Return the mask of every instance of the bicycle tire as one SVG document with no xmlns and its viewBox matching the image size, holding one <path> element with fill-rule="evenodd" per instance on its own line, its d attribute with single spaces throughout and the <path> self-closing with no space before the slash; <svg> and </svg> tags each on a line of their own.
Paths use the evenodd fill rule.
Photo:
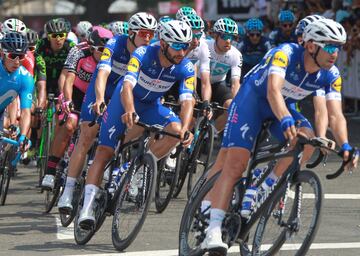
<svg viewBox="0 0 360 256">
<path fill-rule="evenodd" d="M 172 173 L 172 171 L 167 171 L 165 168 L 165 160 L 167 159 L 163 159 L 158 166 L 158 171 L 155 186 L 156 184 L 155 193 L 155 207 L 157 212 L 160 213 L 164 211 L 168 205 L 172 197 L 179 174 L 179 168 L 175 168 Z M 162 191 L 162 187 L 167 187 L 168 185 L 168 189 L 163 194 Z M 165 194 L 165 196 L 162 195 Z"/>
<path fill-rule="evenodd" d="M 84 195 L 84 191 L 81 195 L 74 220 L 74 237 L 76 244 L 80 245 L 84 245 L 92 238 L 95 233 L 95 227 L 92 228 L 88 230 L 86 229 L 82 229 L 78 224 L 78 220 L 80 213 L 81 209 L 83 205 Z"/>
<path fill-rule="evenodd" d="M 189 169 L 188 173 L 187 196 L 189 198 L 191 194 L 193 186 L 199 179 L 203 174 L 209 165 L 210 159 L 212 155 L 214 140 L 214 127 L 210 124 L 209 124 L 206 129 L 205 131 L 201 131 L 199 135 L 198 139 L 194 147 L 194 149 L 191 157 L 189 158 L 194 160 L 196 162 L 192 163 L 192 168 L 187 168 Z M 204 167 L 201 174 L 196 176 L 195 175 L 197 171 L 199 174 L 198 168 L 199 162 L 202 154 L 201 150 L 202 150 L 205 145 L 207 147 L 208 153 L 205 159 L 203 166 Z M 208 142 L 204 144 L 205 140 L 206 134 L 208 135 Z"/>
<path fill-rule="evenodd" d="M 176 165 L 176 172 L 178 172 L 178 178 L 176 181 L 172 197 L 175 198 L 177 198 L 180 193 L 182 189 L 184 184 L 187 177 L 188 169 L 187 171 L 187 166 L 188 156 L 187 149 L 183 149 L 179 154 L 177 158 Z"/>
<path fill-rule="evenodd" d="M 320 224 L 321 218 L 323 195 L 320 180 L 316 174 L 311 171 L 305 170 L 297 173 L 291 183 L 291 187 L 295 186 L 294 199 L 291 209 L 289 212 L 289 217 L 286 221 L 287 226 L 293 223 L 296 225 L 296 221 L 300 221 L 301 225 L 300 229 L 306 225 L 304 219 L 307 214 L 303 211 L 304 207 L 304 199 L 303 197 L 300 203 L 301 207 L 301 220 L 296 220 L 297 210 L 297 203 L 296 203 L 305 184 L 308 184 L 313 190 L 315 200 L 310 199 L 306 201 L 314 201 L 314 208 L 312 212 L 309 228 L 308 226 L 303 242 L 299 243 L 297 240 L 296 245 L 297 249 L 295 255 L 296 256 L 306 255 L 315 237 Z M 300 230 L 294 231 L 289 228 L 281 227 L 278 224 L 278 219 L 274 222 L 279 226 L 280 234 L 274 241 L 268 250 L 261 252 L 258 251 L 259 245 L 256 245 L 254 239 L 252 248 L 255 248 L 257 255 L 265 256 L 277 254 L 288 239 L 292 239 L 299 234 Z M 276 218 L 276 212 L 278 208 L 273 207 L 273 209 L 266 211 L 260 218 L 254 237 L 257 239 L 263 239 L 266 226 L 271 218 Z M 276 202 L 279 202 L 285 192 L 277 198 Z M 270 232 L 273 237 L 274 237 L 274 232 Z"/>
<path fill-rule="evenodd" d="M 54 183 L 54 188 L 50 190 L 45 190 L 45 201 L 44 199 L 45 207 L 45 213 L 49 213 L 52 209 L 57 201 L 59 197 L 60 192 L 63 185 L 62 183 L 61 185 L 61 180 L 62 172 L 65 171 L 61 169 L 57 169 L 56 171 Z"/>
<path fill-rule="evenodd" d="M 112 242 L 116 250 L 121 251 L 125 250 L 135 239 L 137 235 L 140 231 L 144 223 L 151 203 L 154 190 L 154 184 L 157 170 L 156 169 L 156 163 L 150 154 L 144 154 L 141 159 L 137 158 L 133 161 L 127 173 L 121 183 L 117 194 L 116 203 L 112 224 Z M 142 192 L 139 193 L 131 199 L 129 192 L 132 180 L 142 166 L 143 167 L 144 173 L 141 184 L 143 189 L 138 189 Z M 135 217 L 136 212 L 140 212 L 140 218 L 132 225 L 130 223 L 129 217 Z M 128 234 L 123 234 L 128 226 L 132 226 Z M 121 227 L 121 223 L 125 223 L 125 227 Z M 127 210 L 126 203 L 130 203 Z"/>
<path fill-rule="evenodd" d="M 8 190 L 11 177 L 11 169 L 9 159 L 9 155 L 8 151 L 7 151 L 3 153 L 4 157 L 2 162 L 1 165 L 3 169 L 1 172 L 0 191 L 1 195 L 0 196 L 0 204 L 3 205 L 4 205 L 7 197 Z"/>
<path fill-rule="evenodd" d="M 51 128 L 49 123 L 47 121 L 46 130 L 45 128 L 46 134 L 44 135 L 44 139 L 42 153 L 40 157 L 40 161 L 39 180 L 39 186 L 41 186 L 43 176 L 45 175 L 45 171 L 47 167 L 48 163 L 49 154 L 51 143 Z"/>
</svg>

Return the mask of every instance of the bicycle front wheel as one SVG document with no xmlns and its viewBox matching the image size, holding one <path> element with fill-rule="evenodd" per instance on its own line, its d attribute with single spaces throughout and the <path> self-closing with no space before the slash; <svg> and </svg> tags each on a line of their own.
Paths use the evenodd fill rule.
<svg viewBox="0 0 360 256">
<path fill-rule="evenodd" d="M 156 164 L 153 158 L 149 154 L 145 154 L 139 162 L 138 158 L 132 163 L 129 170 L 121 182 L 119 189 L 116 194 L 116 205 L 112 223 L 112 241 L 114 246 L 117 250 L 122 251 L 128 247 L 134 240 L 141 229 L 147 215 L 150 206 L 156 174 Z"/>
<path fill-rule="evenodd" d="M 2 156 L 3 158 L 1 162 L 0 177 L 0 204 L 3 205 L 5 204 L 6 199 L 8 191 L 10 180 L 11 176 L 9 166 L 9 160 L 8 162 L 9 155 L 7 151 L 5 152 L 3 152 Z"/>
<path fill-rule="evenodd" d="M 38 166 L 39 170 L 39 186 L 41 186 L 43 176 L 44 176 L 46 168 L 47 168 L 49 154 L 51 141 L 51 127 L 50 125 L 47 121 L 46 124 L 42 131 L 40 147 L 39 152 L 39 162 Z"/>
<path fill-rule="evenodd" d="M 323 198 L 321 183 L 318 177 L 314 172 L 305 170 L 297 173 L 287 188 L 282 191 L 287 191 L 279 196 L 276 204 L 271 209 L 267 211 L 260 217 L 259 222 L 254 235 L 252 251 L 257 255 L 265 256 L 277 254 L 282 255 L 281 248 L 291 251 L 296 256 L 306 255 L 316 235 L 320 223 Z"/>
</svg>

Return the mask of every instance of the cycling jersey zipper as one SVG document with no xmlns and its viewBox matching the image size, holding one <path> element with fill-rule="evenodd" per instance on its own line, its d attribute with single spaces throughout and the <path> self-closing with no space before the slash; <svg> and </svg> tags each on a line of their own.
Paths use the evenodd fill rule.
<svg viewBox="0 0 360 256">
<path fill-rule="evenodd" d="M 160 80 L 159 79 L 161 76 L 164 70 L 164 68 L 162 68 L 159 74 L 159 75 L 156 80 Z M 142 98 L 140 99 L 143 100 L 147 97 L 148 97 L 148 95 L 153 91 L 149 90 L 149 92 Z"/>
</svg>

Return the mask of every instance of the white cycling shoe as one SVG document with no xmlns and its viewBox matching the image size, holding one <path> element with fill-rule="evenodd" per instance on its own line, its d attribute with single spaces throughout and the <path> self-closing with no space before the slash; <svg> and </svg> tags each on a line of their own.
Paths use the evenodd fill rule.
<svg viewBox="0 0 360 256">
<path fill-rule="evenodd" d="M 72 194 L 67 194 L 63 193 L 58 202 L 58 208 L 60 213 L 69 214 L 70 214 L 73 209 L 72 202 Z"/>
<path fill-rule="evenodd" d="M 47 174 L 43 177 L 41 185 L 44 189 L 51 190 L 55 187 L 54 186 L 55 179 L 54 175 L 48 174 Z"/>
<path fill-rule="evenodd" d="M 227 255 L 228 245 L 222 241 L 222 237 L 221 230 L 219 229 L 213 229 L 207 231 L 206 237 L 202 243 L 201 244 L 201 249 L 203 249 L 207 251 L 212 253 L 216 253 L 216 255 Z"/>
<path fill-rule="evenodd" d="M 90 206 L 84 207 L 81 209 L 78 221 L 78 224 L 82 229 L 89 230 L 94 227 L 95 223 L 95 213 L 92 205 L 88 205 Z"/>
</svg>

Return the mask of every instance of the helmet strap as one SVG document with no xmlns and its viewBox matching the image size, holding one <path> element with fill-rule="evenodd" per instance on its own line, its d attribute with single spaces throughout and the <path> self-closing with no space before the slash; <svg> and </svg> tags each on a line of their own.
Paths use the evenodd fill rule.
<svg viewBox="0 0 360 256">
<path fill-rule="evenodd" d="M 135 38 L 136 34 L 134 30 L 133 32 L 130 36 L 129 34 L 130 41 L 136 49 L 137 48 L 139 47 L 135 44 Z"/>
<path fill-rule="evenodd" d="M 169 46 L 167 43 L 166 45 L 162 50 L 162 52 L 167 60 L 171 63 L 174 64 L 176 64 L 172 58 L 171 59 L 169 55 L 168 54 L 168 50 Z"/>
<path fill-rule="evenodd" d="M 316 65 L 320 68 L 321 68 L 317 60 L 317 57 L 320 50 L 320 46 L 319 45 L 315 53 L 311 54 L 310 54 L 314 61 Z"/>
</svg>

